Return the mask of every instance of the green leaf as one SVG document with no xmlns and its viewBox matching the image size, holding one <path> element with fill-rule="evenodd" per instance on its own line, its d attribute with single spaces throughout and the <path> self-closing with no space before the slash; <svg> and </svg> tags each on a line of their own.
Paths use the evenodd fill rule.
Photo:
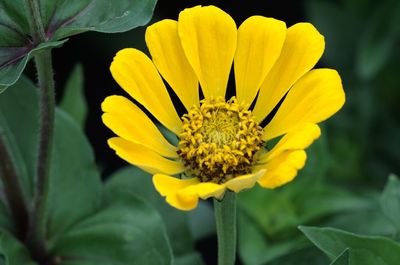
<svg viewBox="0 0 400 265">
<path fill-rule="evenodd" d="M 93 152 L 89 143 L 79 127 L 75 123 L 69 115 L 57 109 L 55 133 L 53 148 L 53 156 L 51 161 L 50 176 L 50 192 L 48 202 L 49 221 L 48 230 L 49 240 L 53 241 L 72 225 L 82 218 L 94 212 L 100 205 L 102 183 L 101 185 L 100 176 L 95 163 Z"/>
<path fill-rule="evenodd" d="M 257 187 L 247 191 L 240 193 L 238 202 L 241 209 L 245 212 L 261 227 L 265 234 L 273 238 L 286 236 L 297 232 L 296 228 L 298 225 L 320 219 L 336 213 L 357 210 L 368 207 L 370 203 L 365 199 L 333 186 L 317 183 L 311 183 L 306 179 L 302 179 L 299 175 L 299 179 L 289 185 L 278 190 L 268 190 Z M 314 203 L 318 200 L 318 204 Z"/>
<path fill-rule="evenodd" d="M 170 248 L 163 224 L 161 218 L 155 210 L 142 201 L 132 196 L 129 199 L 127 195 L 125 198 L 108 198 L 101 210 L 76 224 L 68 231 L 63 236 L 51 251 L 61 260 L 60 265 L 101 265 L 118 264 L 123 265 L 138 264 L 171 264 L 172 257 Z"/>
<path fill-rule="evenodd" d="M 28 250 L 23 246 L 23 244 L 16 239 L 10 234 L 6 231 L 0 229 L 0 264 L 5 265 L 35 265 L 36 263 L 31 260 Z"/>
<path fill-rule="evenodd" d="M 387 183 L 383 192 L 381 196 L 380 201 L 381 208 L 386 217 L 390 219 L 396 227 L 399 233 L 400 231 L 400 180 L 394 175 L 390 175 Z"/>
<path fill-rule="evenodd" d="M 4 204 L 2 199 L 0 201 L 0 230 L 4 229 L 5 230 L 9 231 L 13 231 L 15 227 L 14 228 L 14 224 L 11 218 L 11 215 L 7 206 Z M 2 185 L 0 184 L 1 189 L 3 189 Z M 5 195 L 1 194 L 2 198 L 3 198 L 3 196 Z"/>
<path fill-rule="evenodd" d="M 152 176 L 136 167 L 126 167 L 113 174 L 106 183 L 104 195 L 106 199 L 117 198 L 123 198 L 132 196 L 136 196 L 142 199 L 157 209 L 166 225 L 168 236 L 171 240 L 174 256 L 177 260 L 173 262 L 176 265 L 181 258 L 185 260 L 189 256 L 193 256 L 195 253 L 193 239 L 190 230 L 187 212 L 180 211 L 168 205 L 165 201 L 156 191 L 152 183 Z"/>
<path fill-rule="evenodd" d="M 4 46 L 5 44 L 1 42 L 0 38 L 0 93 L 4 92 L 6 88 L 14 84 L 20 77 L 22 73 L 25 68 L 28 61 L 37 53 L 43 50 L 53 48 L 59 47 L 64 44 L 68 40 L 46 42 L 41 44 L 34 48 L 30 47 L 26 47 L 24 42 L 19 43 L 14 47 L 10 47 Z"/>
<path fill-rule="evenodd" d="M 116 0 L 112 1 L 104 0 L 63 0 L 59 1 L 47 0 L 40 0 L 46 6 L 48 35 L 52 36 L 52 39 L 58 39 L 88 31 L 94 31 L 108 33 L 124 32 L 148 23 L 152 16 L 156 2 L 156 0 Z"/>
<path fill-rule="evenodd" d="M 349 265 L 349 249 L 344 250 L 339 256 L 334 259 L 330 265 Z"/>
<path fill-rule="evenodd" d="M 110 33 L 117 32 L 123 32 L 146 24 L 152 16 L 156 0 L 138 0 L 134 1 L 126 0 L 118 0 L 114 1 L 102 0 L 64 0 L 60 1 L 48 0 L 41 0 L 42 15 L 46 30 L 45 34 L 51 41 L 40 44 L 35 48 L 29 38 L 29 29 L 23 0 L 18 0 L 14 1 L 0 0 L 0 93 L 13 84 L 18 80 L 26 65 L 30 58 L 37 52 L 41 50 L 57 47 L 63 44 L 66 40 L 60 41 L 56 41 L 66 37 L 87 31 L 94 31 Z"/>
<path fill-rule="evenodd" d="M 249 217 L 242 213 L 238 217 L 238 251 L 242 262 L 246 265 L 263 265 L 278 259 L 293 252 L 304 248 L 309 245 L 304 237 L 294 237 L 287 241 L 275 242 L 269 242 L 261 230 Z"/>
<path fill-rule="evenodd" d="M 21 185 L 26 198 L 32 198 L 33 194 L 33 185 L 32 183 L 35 170 L 36 158 L 38 126 L 38 112 L 37 93 L 36 89 L 30 81 L 23 77 L 10 89 L 0 96 L 0 125 L 10 148 L 13 159 L 16 165 L 17 174 L 20 178 Z"/>
<path fill-rule="evenodd" d="M 63 38 L 88 31 L 94 31 L 108 33 L 124 32 L 148 23 L 152 16 L 156 2 L 156 0 L 116 0 L 112 1 L 104 0 L 62 0 L 58 1 L 50 0 L 41 0 L 40 2 L 42 19 L 44 24 L 45 32 L 48 42 L 42 43 L 34 47 L 29 37 L 30 33 L 25 10 L 25 4 L 23 0 L 7 1 L 9 0 L 0 0 L 0 93 L 17 81 L 24 69 L 27 63 L 34 53 L 44 49 L 58 47 L 67 40 L 57 41 Z"/>
<path fill-rule="evenodd" d="M 397 265 L 400 258 L 400 244 L 394 241 L 384 237 L 358 235 L 341 230 L 331 228 L 303 227 L 298 227 L 308 238 L 312 242 L 330 258 L 333 259 L 342 253 L 347 247 L 350 251 L 350 255 L 349 259 L 351 265 Z"/>
<path fill-rule="evenodd" d="M 399 28 L 400 20 L 400 3 L 396 1 L 382 1 L 377 8 L 375 8 L 368 18 L 363 29 L 359 43 L 358 53 L 356 57 L 357 61 L 356 67 L 358 75 L 365 80 L 370 80 L 378 73 L 387 62 L 390 57 L 396 50 L 396 44 L 399 38 L 400 26 Z"/>
<path fill-rule="evenodd" d="M 203 265 L 204 263 L 202 259 L 200 254 L 196 252 L 193 252 L 188 254 L 179 256 L 174 258 L 173 264 L 176 265 Z"/>
<path fill-rule="evenodd" d="M 87 114 L 87 106 L 84 94 L 84 75 L 83 68 L 81 64 L 77 64 L 71 72 L 66 84 L 63 97 L 60 103 L 60 108 L 67 112 L 83 129 Z"/>
<path fill-rule="evenodd" d="M 15 1 L 0 0 L 0 24 L 1 30 L 7 30 L 11 33 L 22 37 L 23 34 L 29 34 L 29 26 L 27 18 L 25 9 L 24 0 L 13 0 Z M 4 44 L 4 39 L 10 37 L 0 33 L 0 42 Z M 12 43 L 7 43 L 11 46 Z"/>
<path fill-rule="evenodd" d="M 336 215 L 331 218 L 326 222 L 323 222 L 324 226 L 334 227 L 355 233 L 358 233 L 370 235 L 376 235 L 387 236 L 396 234 L 396 229 L 393 225 L 382 213 L 379 207 L 378 203 L 371 202 L 371 206 L 367 208 L 363 209 L 355 209 L 352 211 L 347 212 Z"/>
<path fill-rule="evenodd" d="M 62 233 L 77 221 L 98 209 L 100 204 L 101 184 L 100 177 L 95 165 L 94 156 L 89 143 L 82 131 L 70 117 L 60 110 L 56 110 L 56 117 L 53 150 L 51 159 L 50 178 L 50 190 L 47 208 L 48 212 L 48 231 L 49 243 L 53 244 Z M 3 129 L 12 153 L 27 201 L 31 201 L 33 194 L 33 178 L 35 174 L 36 154 L 37 150 L 38 114 L 37 94 L 34 85 L 25 78 L 21 78 L 13 87 L 5 92 L 0 98 L 0 125 Z"/>
</svg>

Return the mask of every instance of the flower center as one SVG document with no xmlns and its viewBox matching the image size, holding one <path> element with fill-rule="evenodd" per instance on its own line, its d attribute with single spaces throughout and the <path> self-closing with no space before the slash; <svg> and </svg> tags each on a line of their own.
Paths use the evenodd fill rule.
<svg viewBox="0 0 400 265">
<path fill-rule="evenodd" d="M 188 173 L 197 177 L 204 182 L 223 183 L 230 179 L 240 175 L 250 173 L 254 160 L 254 156 L 261 148 L 263 144 L 262 137 L 262 129 L 255 120 L 253 116 L 246 106 L 238 104 L 235 96 L 226 102 L 223 98 L 207 100 L 202 100 L 200 107 L 193 106 L 188 113 L 182 116 L 183 128 L 178 146 L 178 153 L 185 163 L 185 165 L 188 169 Z"/>
</svg>

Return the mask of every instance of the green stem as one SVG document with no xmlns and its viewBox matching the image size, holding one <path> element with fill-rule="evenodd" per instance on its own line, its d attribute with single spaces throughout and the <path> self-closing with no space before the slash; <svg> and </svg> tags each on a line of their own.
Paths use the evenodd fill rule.
<svg viewBox="0 0 400 265">
<path fill-rule="evenodd" d="M 49 172 L 54 130 L 54 115 L 55 105 L 54 84 L 51 51 L 47 50 L 34 56 L 38 75 L 39 91 L 40 118 L 39 127 L 39 141 L 38 158 L 36 170 L 36 177 L 35 190 L 33 202 L 33 208 L 31 213 L 30 228 L 30 232 L 28 240 L 32 250 L 39 258 L 44 258 L 46 251 L 46 207 L 49 190 Z"/>
<path fill-rule="evenodd" d="M 26 203 L 21 186 L 19 180 L 14 162 L 11 153 L 9 146 L 7 146 L 4 134 L 0 127 L 0 175 L 4 188 L 4 190 L 8 204 L 10 210 L 15 224 L 16 224 L 19 238 L 22 239 L 26 236 L 26 232 L 28 216 L 28 211 Z"/>
<path fill-rule="evenodd" d="M 40 108 L 39 123 L 39 136 L 38 157 L 36 169 L 35 184 L 35 189 L 33 203 L 33 208 L 31 212 L 29 228 L 29 232 L 27 240 L 30 250 L 37 260 L 43 260 L 46 255 L 46 207 L 49 190 L 49 175 L 50 163 L 53 139 L 54 127 L 55 97 L 51 50 L 46 50 L 39 53 L 35 54 L 34 58 L 37 72 L 39 92 L 39 104 Z M 39 4 L 37 0 L 25 0 L 31 32 L 35 44 L 46 42 L 45 34 L 40 12 Z"/>
<path fill-rule="evenodd" d="M 237 230 L 236 207 L 236 194 L 233 192 L 227 191 L 222 201 L 214 200 L 214 208 L 216 224 L 218 240 L 218 265 L 232 265 L 235 263 L 236 253 Z"/>
<path fill-rule="evenodd" d="M 25 0 L 25 3 L 27 14 L 28 19 L 33 40 L 35 44 L 36 45 L 47 40 L 45 35 L 44 28 L 41 17 L 39 4 L 37 0 Z"/>
</svg>

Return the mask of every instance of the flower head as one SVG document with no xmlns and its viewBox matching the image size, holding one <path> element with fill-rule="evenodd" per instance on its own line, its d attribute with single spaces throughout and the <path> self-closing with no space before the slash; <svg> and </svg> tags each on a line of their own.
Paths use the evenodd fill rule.
<svg viewBox="0 0 400 265">
<path fill-rule="evenodd" d="M 147 115 L 134 103 L 122 96 L 108 96 L 103 103 L 103 121 L 117 136 L 107 141 L 120 157 L 152 174 L 154 185 L 161 195 L 166 197 L 167 202 L 178 209 L 189 210 L 196 207 L 199 199 L 222 198 L 226 190 L 238 192 L 258 184 L 266 188 L 274 188 L 290 182 L 304 165 L 306 158 L 305 150 L 320 134 L 320 128 L 316 124 L 328 118 L 341 108 L 345 100 L 340 77 L 334 69 L 312 69 L 322 55 L 324 48 L 324 37 L 309 23 L 299 23 L 287 28 L 284 22 L 260 16 L 253 16 L 244 21 L 238 29 L 230 16 L 215 6 L 197 6 L 180 12 L 178 21 L 163 20 L 148 27 L 146 31 L 146 40 L 152 59 L 136 49 L 123 49 L 115 56 L 110 68 L 113 77 L 128 94 L 151 113 L 159 122 L 176 135 L 179 141 L 177 146 L 172 145 L 160 132 Z M 179 117 L 161 76 L 167 82 L 186 108 L 186 113 Z M 236 97 L 225 98 L 230 71 L 234 62 L 234 69 Z M 269 151 L 266 147 L 266 142 L 281 136 L 278 143 Z M 273 118 L 264 126 L 260 126 L 267 116 Z M 204 98 L 200 99 L 199 83 Z"/>
</svg>

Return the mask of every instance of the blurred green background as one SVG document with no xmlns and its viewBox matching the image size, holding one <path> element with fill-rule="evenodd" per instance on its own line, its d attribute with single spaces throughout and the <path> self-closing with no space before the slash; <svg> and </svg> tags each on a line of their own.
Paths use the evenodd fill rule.
<svg viewBox="0 0 400 265">
<path fill-rule="evenodd" d="M 308 21 L 313 23 L 326 38 L 326 49 L 323 57 L 317 66 L 337 69 L 342 77 L 347 100 L 343 109 L 335 116 L 322 124 L 323 135 L 308 151 L 308 162 L 294 182 L 277 190 L 269 191 L 257 188 L 241 193 L 239 201 L 239 246 L 240 264 L 250 265 L 273 264 L 329 264 L 328 259 L 306 239 L 296 227 L 300 225 L 331 226 L 358 233 L 396 237 L 396 230 L 392 223 L 383 215 L 379 205 L 379 196 L 390 173 L 400 174 L 400 113 L 398 105 L 400 101 L 400 0 L 346 0 L 338 1 L 318 0 L 296 1 L 203 1 L 159 0 L 152 22 L 167 18 L 176 19 L 181 9 L 199 4 L 206 5 L 211 4 L 221 7 L 233 17 L 238 25 L 249 16 L 262 15 L 283 20 L 290 26 L 297 22 Z M 83 65 L 85 76 L 85 94 L 89 107 L 89 112 L 85 130 L 95 149 L 97 162 L 103 172 L 104 179 L 125 164 L 105 143 L 112 134 L 102 123 L 100 105 L 105 97 L 112 94 L 125 94 L 111 78 L 108 68 L 114 54 L 121 48 L 135 47 L 145 51 L 144 28 L 139 28 L 127 33 L 108 35 L 97 33 L 88 33 L 70 39 L 63 48 L 54 50 L 55 70 L 58 90 L 56 95 L 60 99 L 63 93 L 62 89 L 74 65 L 79 62 Z M 214 264 L 216 248 L 209 206 L 204 204 L 205 209 L 192 214 L 192 219 L 200 218 L 203 222 L 194 222 L 202 232 L 194 237 L 198 239 L 196 244 L 207 264 Z"/>
</svg>

